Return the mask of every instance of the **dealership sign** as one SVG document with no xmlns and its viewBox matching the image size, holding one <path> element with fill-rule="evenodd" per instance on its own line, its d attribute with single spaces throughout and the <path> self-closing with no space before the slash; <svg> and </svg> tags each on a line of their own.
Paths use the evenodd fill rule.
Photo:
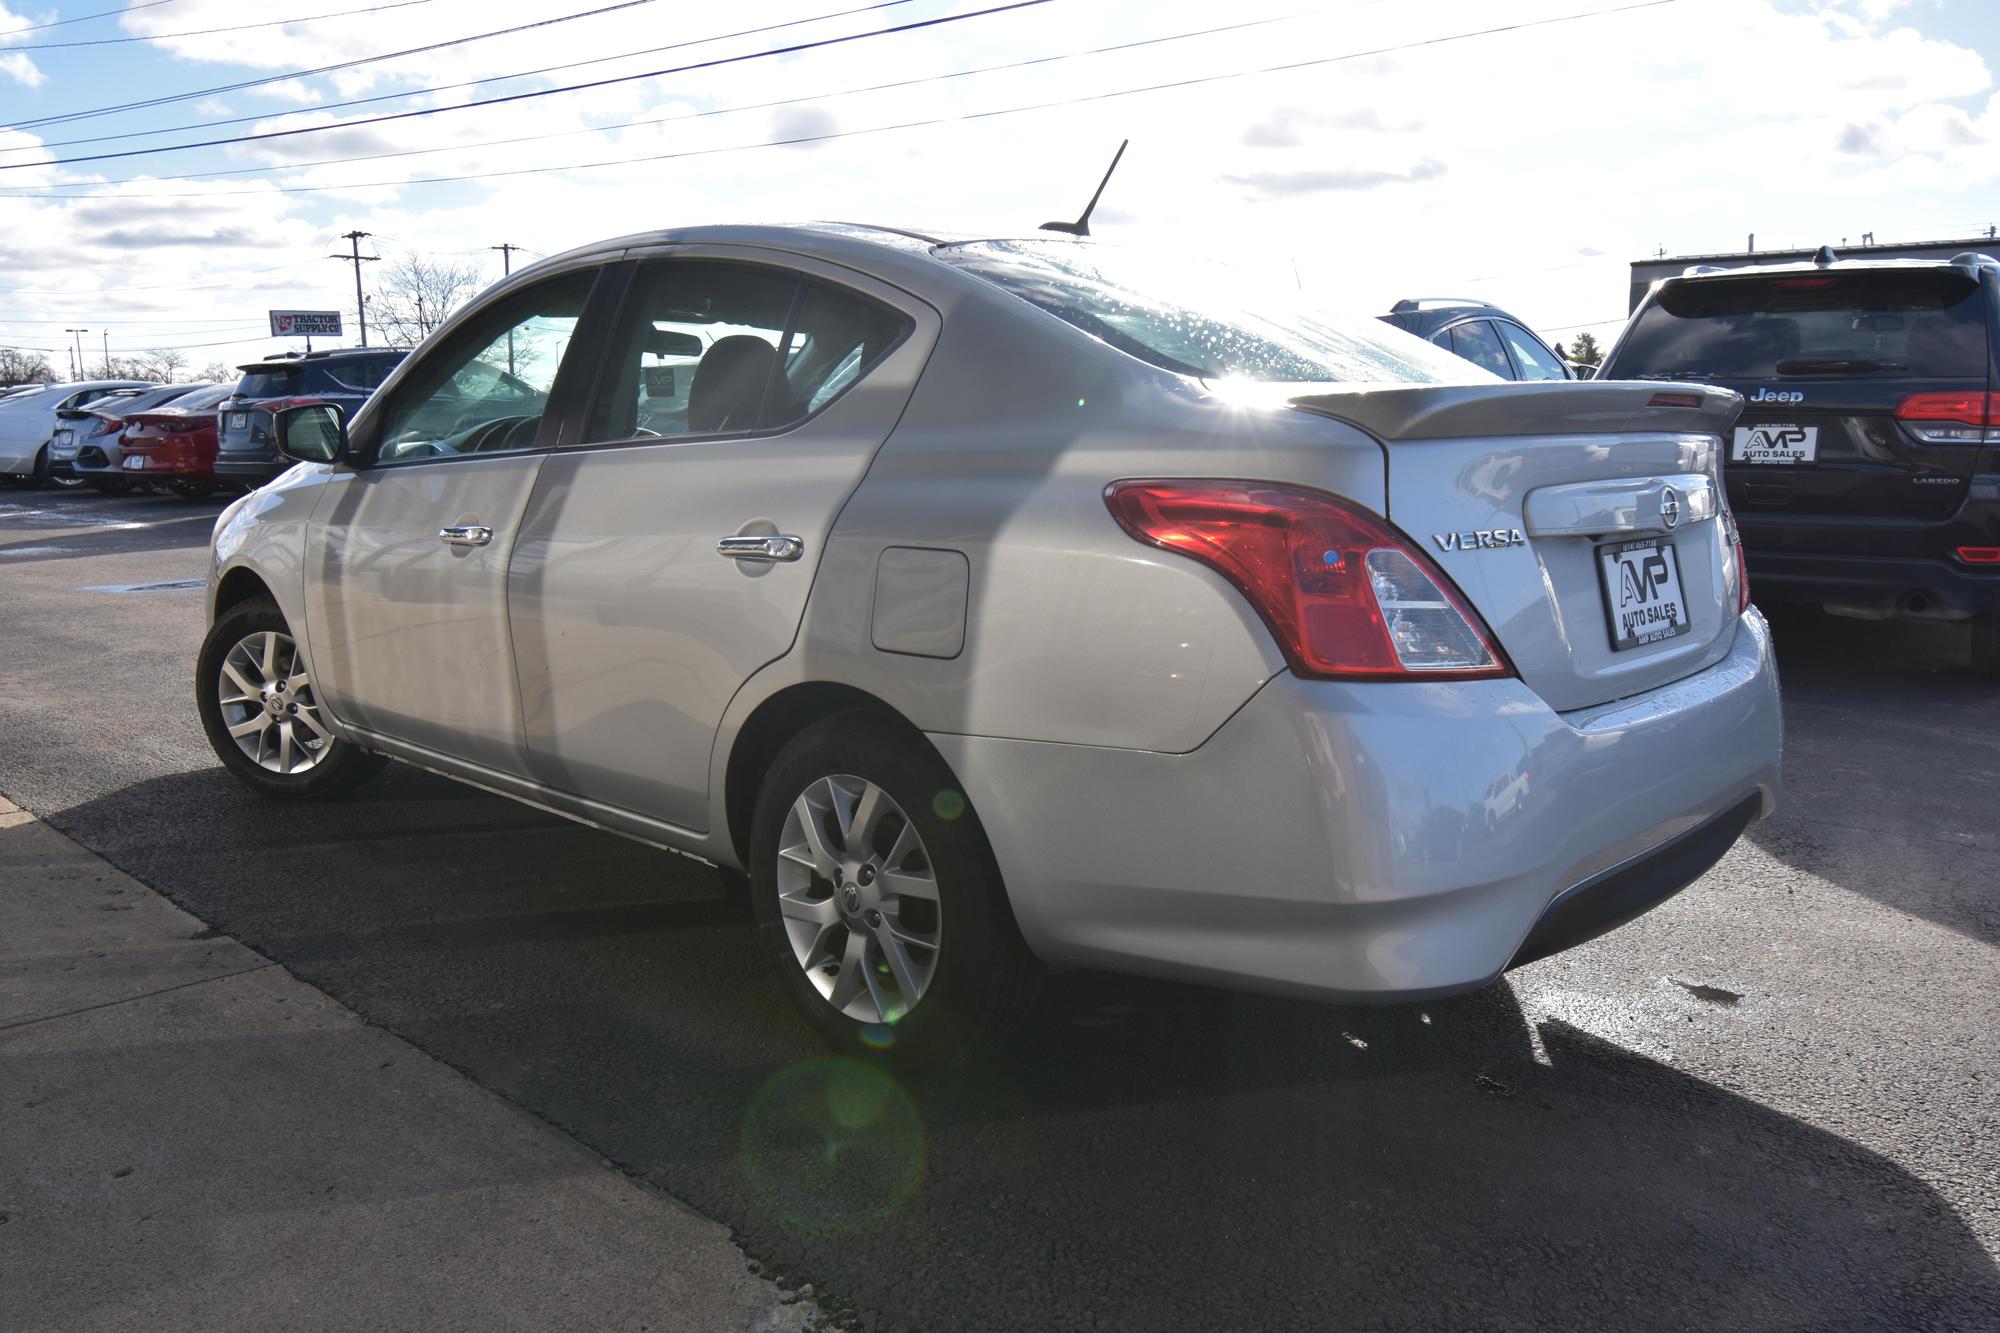
<svg viewBox="0 0 2000 1333">
<path fill-rule="evenodd" d="M 271 335 L 275 337 L 314 336 L 340 336 L 342 332 L 342 319 L 340 311 L 282 311 L 274 310 L 269 312 Z"/>
</svg>

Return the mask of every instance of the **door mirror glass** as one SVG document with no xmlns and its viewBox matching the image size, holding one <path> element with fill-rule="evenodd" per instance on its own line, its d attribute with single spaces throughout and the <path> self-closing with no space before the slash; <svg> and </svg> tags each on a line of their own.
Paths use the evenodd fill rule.
<svg viewBox="0 0 2000 1333">
<path fill-rule="evenodd" d="M 281 454 L 294 460 L 318 463 L 334 463 L 345 454 L 347 440 L 345 422 L 340 408 L 332 404 L 314 403 L 287 407 L 275 413 L 274 424 L 277 447 Z"/>
</svg>

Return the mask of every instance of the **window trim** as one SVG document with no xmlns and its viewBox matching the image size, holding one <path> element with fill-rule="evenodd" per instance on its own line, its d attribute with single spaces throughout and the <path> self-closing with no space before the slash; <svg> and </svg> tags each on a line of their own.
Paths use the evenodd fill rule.
<svg viewBox="0 0 2000 1333">
<path fill-rule="evenodd" d="M 622 266 L 622 289 L 605 325 L 596 371 L 578 405 L 575 436 L 566 435 L 558 447 L 563 452 L 781 438 L 814 422 L 888 361 L 917 331 L 919 320 L 909 311 L 870 292 L 815 270 L 827 263 L 810 256 L 745 257 L 734 253 L 721 255 L 694 248 L 632 254 Z M 810 284 L 816 283 L 892 313 L 903 325 L 899 333 L 855 379 L 812 412 L 782 426 L 759 426 L 749 430 L 654 436 L 634 436 L 595 441 L 582 440 L 599 398 L 609 391 L 615 372 L 609 354 L 641 294 L 643 273 L 650 266 L 671 264 L 711 264 L 774 271 L 793 280 L 795 288 L 771 374 L 765 385 L 758 413 L 760 421 L 767 409 L 774 379 L 783 372 L 785 354 L 795 334 Z M 815 261 L 812 269 L 787 261 L 795 258 Z"/>
<path fill-rule="evenodd" d="M 579 427 L 575 417 L 579 383 L 589 385 L 593 375 L 584 368 L 599 362 L 605 322 L 604 304 L 619 291 L 617 271 L 628 266 L 618 253 L 595 255 L 560 270 L 534 276 L 533 281 L 503 284 L 457 315 L 416 349 L 411 349 L 372 394 L 349 426 L 353 469 L 364 471 L 538 456 L 551 453 Z M 507 452 L 383 460 L 378 457 L 381 428 L 411 373 L 470 325 L 503 304 L 540 287 L 574 277 L 587 272 L 591 278 L 575 331 L 563 352 L 532 447 Z"/>
</svg>

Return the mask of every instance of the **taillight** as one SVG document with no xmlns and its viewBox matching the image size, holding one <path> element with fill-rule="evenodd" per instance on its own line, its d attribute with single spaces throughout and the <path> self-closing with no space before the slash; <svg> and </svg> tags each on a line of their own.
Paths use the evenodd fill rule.
<svg viewBox="0 0 2000 1333">
<path fill-rule="evenodd" d="M 2000 394 L 1970 391 L 1966 392 L 1925 392 L 1908 395 L 1899 406 L 1896 415 L 1900 421 L 1911 423 L 1914 432 L 1929 443 L 1969 443 L 2000 442 Z"/>
<path fill-rule="evenodd" d="M 1751 598 L 1746 556 L 1738 527 L 1733 514 L 1725 502 L 1722 514 L 1725 532 L 1732 550 L 1738 586 L 1737 609 L 1739 615 L 1745 613 L 1751 605 Z"/>
<path fill-rule="evenodd" d="M 1985 564 L 2000 565 L 2000 546 L 1962 546 L 1956 549 L 1959 559 L 1970 564 Z"/>
<path fill-rule="evenodd" d="M 1485 679 L 1514 674 L 1481 621 L 1439 569 L 1382 518 L 1358 506 L 1323 493 L 1292 487 L 1239 481 L 1156 480 L 1115 482 L 1104 493 L 1110 512 L 1134 539 L 1201 561 L 1243 592 L 1274 635 L 1295 673 L 1305 677 L 1353 679 Z"/>
<path fill-rule="evenodd" d="M 98 417 L 96 423 L 88 433 L 87 438 L 94 438 L 115 433 L 122 424 L 121 419 L 105 417 Z"/>
</svg>

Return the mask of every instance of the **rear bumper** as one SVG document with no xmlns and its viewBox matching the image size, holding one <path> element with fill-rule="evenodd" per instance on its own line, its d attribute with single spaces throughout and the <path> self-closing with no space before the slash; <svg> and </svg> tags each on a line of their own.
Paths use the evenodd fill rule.
<svg viewBox="0 0 2000 1333">
<path fill-rule="evenodd" d="M 273 451 L 256 453 L 245 451 L 219 452 L 213 465 L 214 474 L 221 479 L 242 482 L 253 488 L 264 484 L 286 471 L 293 465 L 292 461 Z"/>
<path fill-rule="evenodd" d="M 1753 599 L 1763 604 L 1802 603 L 1839 607 L 1887 617 L 1960 619 L 1974 614 L 2000 612 L 2000 568 L 1976 569 L 1948 559 L 1761 552 L 1747 551 Z"/>
<path fill-rule="evenodd" d="M 1418 1000 L 1479 988 L 1511 965 L 1619 924 L 1699 876 L 1733 841 L 1743 824 L 1774 809 L 1780 784 L 1781 723 L 1776 671 L 1762 617 L 1744 616 L 1728 657 L 1704 671 L 1641 696 L 1558 715 L 1517 680 L 1361 686 L 1277 676 L 1196 751 L 1179 755 L 955 736 L 932 736 L 980 813 L 1027 941 L 1043 957 L 1240 987 L 1362 1002 Z"/>
</svg>

